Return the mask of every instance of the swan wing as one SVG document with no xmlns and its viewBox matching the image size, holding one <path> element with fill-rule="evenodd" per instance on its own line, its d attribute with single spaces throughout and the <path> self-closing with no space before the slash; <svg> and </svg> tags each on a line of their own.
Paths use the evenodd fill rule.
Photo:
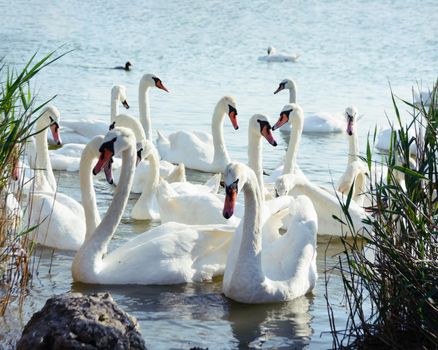
<svg viewBox="0 0 438 350">
<path fill-rule="evenodd" d="M 232 227 L 217 225 L 193 226 L 170 222 L 157 227 L 131 240 L 105 257 L 101 274 L 103 279 L 110 279 L 111 283 L 122 284 L 130 283 L 135 284 L 174 284 L 209 279 L 223 272 L 226 260 L 226 255 L 233 231 Z"/>
</svg>

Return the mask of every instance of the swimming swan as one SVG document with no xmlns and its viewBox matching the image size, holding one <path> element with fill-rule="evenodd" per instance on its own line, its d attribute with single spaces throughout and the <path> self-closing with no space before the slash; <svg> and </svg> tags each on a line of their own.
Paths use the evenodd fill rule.
<svg viewBox="0 0 438 350">
<path fill-rule="evenodd" d="M 221 207 L 223 206 L 224 196 L 214 193 L 195 191 L 185 194 L 176 193 L 167 182 L 162 181 L 158 187 L 157 192 L 157 198 L 162 222 L 174 221 L 189 224 L 224 224 L 227 222 L 221 214 Z M 263 188 L 262 192 L 264 194 L 262 162 L 261 158 L 262 148 L 262 136 L 272 145 L 276 146 L 277 144 L 271 133 L 271 126 L 267 116 L 260 114 L 255 114 L 250 118 L 248 128 L 248 162 L 250 167 L 253 168 L 257 175 L 259 183 Z M 235 215 L 228 224 L 237 226 L 242 215 Z"/>
<path fill-rule="evenodd" d="M 296 62 L 297 60 L 300 56 L 300 54 L 293 54 L 277 53 L 277 51 L 274 47 L 270 46 L 267 49 L 267 55 L 263 56 L 261 56 L 258 58 L 260 61 L 273 62 Z"/>
<path fill-rule="evenodd" d="M 269 244 L 262 242 L 260 208 L 262 200 L 256 177 L 253 171 L 241 163 L 233 162 L 227 166 L 224 173 L 226 197 L 223 210 L 224 217 L 229 218 L 234 214 L 234 206 L 239 192 L 244 191 L 245 211 L 244 218 L 233 237 L 232 244 L 229 252 L 223 280 L 223 292 L 227 297 L 242 303 L 261 303 L 287 301 L 303 295 L 312 291 L 317 280 L 316 261 L 316 246 L 317 218 L 315 210 L 310 200 L 304 196 L 299 196 L 291 204 L 290 208 L 293 218 L 286 233 Z"/>
<path fill-rule="evenodd" d="M 93 137 L 102 134 L 106 134 L 109 125 L 108 121 L 94 118 L 79 118 L 81 119 L 67 120 L 63 120 L 63 138 L 65 144 L 74 143 L 81 144 L 85 144 Z M 128 109 L 129 105 L 127 101 L 126 87 L 122 85 L 114 85 L 111 90 L 111 123 L 119 113 L 119 103 L 122 103 L 124 107 Z M 80 159 L 80 154 L 77 155 Z"/>
<path fill-rule="evenodd" d="M 61 142 L 59 135 L 59 124 L 60 114 L 57 108 L 53 106 L 49 106 L 45 110 L 42 115 L 36 122 L 36 130 L 42 131 L 35 135 L 36 145 L 35 174 L 34 183 L 34 191 L 31 195 L 31 206 L 28 211 L 30 226 L 40 224 L 35 230 L 35 241 L 45 246 L 66 250 L 78 250 L 84 241 L 86 228 L 85 223 L 85 217 L 83 207 L 75 200 L 68 196 L 58 192 L 56 188 L 56 183 L 50 163 L 48 151 L 47 132 L 48 128 L 51 129 L 53 137 L 56 142 Z"/>
<path fill-rule="evenodd" d="M 116 128 L 107 133 L 100 148 L 101 154 L 98 162 L 93 170 L 94 174 L 98 173 L 114 154 L 122 153 L 122 173 L 111 204 L 102 220 L 94 232 L 85 242 L 75 255 L 72 266 L 72 274 L 74 281 L 95 284 L 175 284 L 196 281 L 209 280 L 215 276 L 223 273 L 233 228 L 228 226 L 220 225 L 205 225 L 193 226 L 175 223 L 164 224 L 142 234 L 127 242 L 110 252 L 106 253 L 108 245 L 120 221 L 128 200 L 131 185 L 136 161 L 136 150 L 135 137 L 129 129 L 123 128 Z"/>
<path fill-rule="evenodd" d="M 344 125 L 341 116 L 331 114 L 327 113 L 318 113 L 309 115 L 304 118 L 303 133 L 339 133 L 343 131 Z M 289 103 L 296 103 L 296 99 L 297 89 L 296 84 L 293 80 L 285 79 L 280 82 L 278 87 L 274 94 L 276 94 L 281 91 L 287 89 L 289 90 Z M 290 129 L 284 126 L 280 131 L 288 133 Z"/>
<path fill-rule="evenodd" d="M 238 130 L 236 103 L 234 98 L 227 96 L 220 98 L 215 108 L 212 119 L 212 134 L 199 131 L 179 131 L 171 134 L 167 137 L 158 132 L 157 147 L 162 159 L 166 160 L 172 163 L 178 163 L 183 162 L 187 168 L 193 169 L 205 172 L 211 172 L 215 173 L 222 172 L 230 160 L 228 152 L 224 143 L 223 130 L 223 123 L 224 115 L 228 114 L 234 129 Z"/>
<path fill-rule="evenodd" d="M 346 132 L 348 136 L 349 147 L 347 168 L 341 178 L 340 178 L 336 187 L 338 191 L 347 196 L 354 182 L 354 185 L 352 194 L 352 198 L 359 206 L 363 206 L 365 197 L 365 193 L 367 189 L 368 178 L 367 177 L 368 170 L 366 165 L 359 157 L 359 152 L 357 128 L 358 113 L 356 107 L 347 107 L 345 111 L 345 115 L 347 123 Z"/>
</svg>

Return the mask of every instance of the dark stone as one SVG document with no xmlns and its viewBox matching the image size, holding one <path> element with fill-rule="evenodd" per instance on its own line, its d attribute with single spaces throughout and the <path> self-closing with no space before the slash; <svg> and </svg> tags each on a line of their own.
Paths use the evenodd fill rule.
<svg viewBox="0 0 438 350">
<path fill-rule="evenodd" d="M 21 350 L 63 349 L 67 350 L 78 349 L 85 350 L 108 349 L 123 350 L 127 349 L 140 350 L 146 349 L 144 341 L 139 331 L 136 320 L 119 308 L 108 293 L 101 293 L 85 296 L 79 293 L 59 295 L 49 299 L 41 311 L 35 313 L 25 327 L 16 349 Z"/>
</svg>

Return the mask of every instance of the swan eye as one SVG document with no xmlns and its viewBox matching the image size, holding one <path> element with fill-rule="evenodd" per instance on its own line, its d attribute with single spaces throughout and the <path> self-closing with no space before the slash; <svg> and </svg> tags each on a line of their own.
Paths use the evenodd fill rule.
<svg viewBox="0 0 438 350">
<path fill-rule="evenodd" d="M 154 79 L 155 85 L 156 85 L 162 82 L 161 81 L 158 77 L 152 77 L 153 81 Z"/>
<path fill-rule="evenodd" d="M 109 129 L 109 130 L 113 130 L 115 127 L 115 122 L 116 124 L 115 120 L 114 122 L 110 124 Z"/>
</svg>

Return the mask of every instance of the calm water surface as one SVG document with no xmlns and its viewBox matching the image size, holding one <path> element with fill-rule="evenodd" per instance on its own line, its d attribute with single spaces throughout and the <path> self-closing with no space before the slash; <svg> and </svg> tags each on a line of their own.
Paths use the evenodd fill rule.
<svg viewBox="0 0 438 350">
<path fill-rule="evenodd" d="M 386 126 L 385 110 L 392 120 L 389 81 L 398 96 L 410 99 L 412 86 L 418 83 L 426 90 L 437 77 L 438 42 L 438 5 L 436 1 L 403 1 L 254 1 L 242 3 L 223 1 L 133 1 L 129 3 L 98 1 L 91 2 L 13 1 L 0 0 L 0 11 L 3 15 L 0 30 L 0 54 L 10 63 L 21 65 L 37 50 L 44 54 L 62 45 L 74 51 L 43 72 L 34 83 L 41 100 L 57 95 L 55 102 L 65 119 L 84 117 L 107 119 L 109 115 L 109 91 L 113 84 L 126 84 L 132 115 L 138 114 L 137 85 L 143 73 L 153 73 L 159 76 L 172 92 L 151 91 L 151 110 L 154 128 L 167 133 L 184 128 L 208 130 L 214 105 L 222 95 L 233 95 L 237 98 L 240 129 L 235 131 L 225 122 L 225 139 L 232 159 L 246 161 L 247 122 L 253 113 L 267 113 L 274 121 L 288 97 L 287 93 L 272 94 L 282 79 L 291 78 L 298 83 L 298 101 L 306 112 L 342 112 L 347 105 L 355 104 L 363 116 L 360 129 L 360 142 L 363 150 L 367 134 L 375 125 Z M 174 286 L 137 286 L 99 287 L 72 283 L 70 272 L 72 254 L 62 252 L 38 251 L 39 273 L 34 279 L 30 294 L 21 313 L 13 309 L 0 324 L 0 342 L 6 347 L 18 337 L 23 326 L 51 295 L 71 290 L 80 292 L 109 291 L 121 306 L 138 319 L 149 349 L 187 349 L 196 345 L 213 349 L 245 348 L 325 349 L 331 347 L 327 314 L 323 273 L 328 239 L 321 237 L 318 241 L 318 265 L 320 276 L 314 294 L 290 302 L 271 305 L 247 306 L 232 302 L 221 295 L 221 280 L 209 283 Z M 347 164 L 347 145 L 345 135 L 303 135 L 298 162 L 310 179 L 326 187 L 338 179 Z M 149 223 L 132 222 L 126 215 L 110 245 L 116 246 L 151 227 Z M 269 44 L 282 51 L 302 54 L 297 63 L 267 63 L 256 61 Z M 277 132 L 278 147 L 264 146 L 265 169 L 274 169 L 287 147 L 287 139 Z M 339 278 L 334 276 L 327 287 L 335 303 L 334 312 L 341 326 L 346 315 L 341 304 L 342 287 Z M 60 173 L 60 190 L 80 200 L 77 173 Z M 103 214 L 111 198 L 112 190 L 100 179 L 96 183 L 100 209 Z M 127 72 L 109 69 L 126 61 L 134 62 L 134 71 Z M 339 242 L 331 242 L 328 253 L 328 265 L 333 263 L 332 255 L 341 249 Z M 206 175 L 190 173 L 191 180 L 202 181 Z M 135 199 L 133 195 L 127 213 Z"/>
</svg>

